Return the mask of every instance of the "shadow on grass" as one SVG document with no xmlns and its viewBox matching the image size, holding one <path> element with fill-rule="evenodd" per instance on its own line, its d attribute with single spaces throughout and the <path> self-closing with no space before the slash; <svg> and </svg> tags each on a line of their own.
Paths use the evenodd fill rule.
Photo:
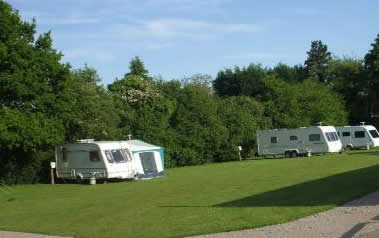
<svg viewBox="0 0 379 238">
<path fill-rule="evenodd" d="M 251 207 L 292 206 L 296 207 L 303 206 L 340 205 L 360 197 L 378 189 L 379 189 L 379 165 L 364 168 L 343 173 L 290 186 L 250 196 L 244 198 L 213 205 L 191 204 L 176 205 L 160 206 L 173 208 L 178 207 L 187 208 L 206 207 Z M 377 199 L 373 201 L 362 202 L 358 205 L 353 206 L 362 206 L 379 205 L 379 200 Z"/>
<path fill-rule="evenodd" d="M 298 184 L 259 194 L 215 205 L 217 207 L 251 207 L 274 206 L 308 206 L 331 205 L 338 205 L 352 200 L 377 189 L 379 189 L 379 165 L 376 166 L 368 167 L 331 176 L 303 183 Z M 378 205 L 379 201 L 375 201 L 375 204 L 361 204 L 364 205 Z"/>
</svg>

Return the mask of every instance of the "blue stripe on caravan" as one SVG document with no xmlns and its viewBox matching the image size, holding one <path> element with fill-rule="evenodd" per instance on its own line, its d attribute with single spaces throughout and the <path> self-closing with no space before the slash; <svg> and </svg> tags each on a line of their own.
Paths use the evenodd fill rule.
<svg viewBox="0 0 379 238">
<path fill-rule="evenodd" d="M 164 176 L 164 171 L 160 171 L 162 172 L 151 173 L 143 174 L 138 174 L 138 178 L 142 178 L 140 179 L 147 178 L 162 177 Z"/>
</svg>

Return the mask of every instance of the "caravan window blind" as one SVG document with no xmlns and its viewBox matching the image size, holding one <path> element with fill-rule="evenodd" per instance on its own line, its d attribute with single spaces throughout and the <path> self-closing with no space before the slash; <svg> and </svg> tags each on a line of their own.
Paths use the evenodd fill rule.
<svg viewBox="0 0 379 238">
<path fill-rule="evenodd" d="M 310 134 L 309 137 L 309 141 L 320 141 L 321 139 L 321 138 L 320 134 Z"/>
<path fill-rule="evenodd" d="M 371 130 L 369 131 L 370 133 L 373 138 L 378 138 L 379 136 L 378 132 L 375 130 Z"/>
<path fill-rule="evenodd" d="M 356 131 L 354 132 L 355 138 L 364 138 L 365 136 L 365 131 Z"/>
<path fill-rule="evenodd" d="M 342 136 L 345 137 L 350 137 L 351 133 L 350 135 L 350 132 L 342 132 Z"/>
<path fill-rule="evenodd" d="M 93 162 L 99 162 L 100 160 L 100 156 L 98 151 L 92 151 L 88 152 L 90 153 L 90 161 Z"/>
</svg>

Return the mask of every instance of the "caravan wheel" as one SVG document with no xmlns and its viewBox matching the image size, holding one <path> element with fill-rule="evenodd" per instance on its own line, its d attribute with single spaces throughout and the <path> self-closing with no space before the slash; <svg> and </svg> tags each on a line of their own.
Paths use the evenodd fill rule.
<svg viewBox="0 0 379 238">
<path fill-rule="evenodd" d="M 291 156 L 292 157 L 297 157 L 298 155 L 297 151 L 292 151 Z"/>
<path fill-rule="evenodd" d="M 289 151 L 285 151 L 285 155 L 284 153 L 285 158 L 287 158 L 291 157 L 291 152 Z"/>
<path fill-rule="evenodd" d="M 346 145 L 345 150 L 348 151 L 353 149 L 352 145 Z"/>
</svg>

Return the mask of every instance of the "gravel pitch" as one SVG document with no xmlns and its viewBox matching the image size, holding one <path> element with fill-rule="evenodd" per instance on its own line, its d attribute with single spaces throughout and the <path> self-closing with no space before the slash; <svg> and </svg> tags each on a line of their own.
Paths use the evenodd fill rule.
<svg viewBox="0 0 379 238">
<path fill-rule="evenodd" d="M 65 237 L 51 236 L 38 234 L 26 233 L 20 232 L 16 232 L 0 231 L 0 238 L 71 238 L 69 237 Z"/>
<path fill-rule="evenodd" d="M 379 191 L 377 191 L 359 199 L 352 201 L 333 209 L 283 224 L 273 225 L 260 228 L 239 231 L 211 234 L 191 237 L 194 238 L 277 238 L 361 238 L 379 238 Z"/>
</svg>

